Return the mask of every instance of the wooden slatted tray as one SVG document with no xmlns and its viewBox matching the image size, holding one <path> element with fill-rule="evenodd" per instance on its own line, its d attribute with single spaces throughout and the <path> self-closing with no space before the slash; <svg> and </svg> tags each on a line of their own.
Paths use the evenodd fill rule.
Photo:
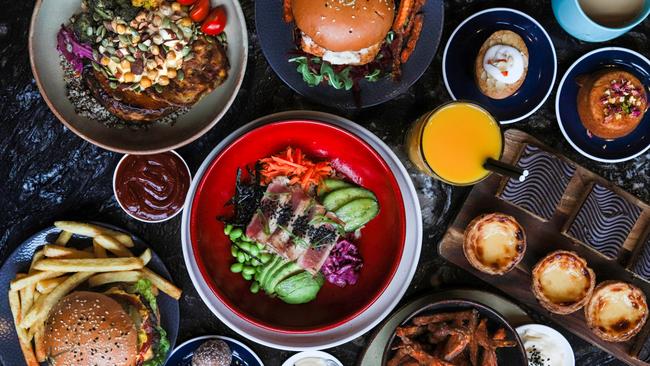
<svg viewBox="0 0 650 366">
<path fill-rule="evenodd" d="M 573 165 L 576 169 L 552 217 L 545 220 L 498 197 L 508 179 L 493 175 L 474 187 L 440 243 L 438 250 L 442 257 L 466 270 L 536 311 L 545 314 L 559 325 L 631 365 L 647 365 L 638 358 L 646 359 L 649 347 L 650 320 L 638 336 L 627 342 L 615 343 L 603 341 L 589 330 L 582 309 L 570 315 L 552 314 L 539 305 L 531 290 L 531 270 L 538 261 L 552 251 L 561 249 L 574 251 L 585 258 L 596 274 L 597 283 L 606 280 L 620 280 L 632 283 L 642 289 L 650 302 L 650 282 L 640 278 L 628 269 L 640 253 L 640 248 L 650 235 L 650 206 L 601 177 L 559 154 L 524 132 L 512 129 L 505 132 L 505 142 L 504 161 L 515 164 L 527 144 L 534 145 Z M 464 230 L 471 220 L 482 213 L 502 212 L 516 217 L 526 231 L 527 249 L 524 258 L 516 268 L 504 276 L 491 276 L 474 269 L 465 258 L 462 248 Z M 626 239 L 617 258 L 609 259 L 588 245 L 571 238 L 565 231 L 575 217 L 594 184 L 603 185 L 641 209 L 641 213 Z"/>
</svg>

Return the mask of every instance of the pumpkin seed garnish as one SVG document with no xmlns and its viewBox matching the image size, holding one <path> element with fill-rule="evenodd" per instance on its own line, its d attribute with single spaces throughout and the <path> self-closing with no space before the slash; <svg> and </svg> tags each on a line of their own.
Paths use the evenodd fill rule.
<svg viewBox="0 0 650 366">
<path fill-rule="evenodd" d="M 146 52 L 148 51 L 150 47 L 149 47 L 143 43 L 139 43 L 141 44 L 138 44 L 138 47 L 141 51 Z"/>
<path fill-rule="evenodd" d="M 134 57 L 131 55 L 126 55 L 125 57 L 128 61 L 133 62 L 137 61 L 136 60 L 135 57 Z"/>
</svg>

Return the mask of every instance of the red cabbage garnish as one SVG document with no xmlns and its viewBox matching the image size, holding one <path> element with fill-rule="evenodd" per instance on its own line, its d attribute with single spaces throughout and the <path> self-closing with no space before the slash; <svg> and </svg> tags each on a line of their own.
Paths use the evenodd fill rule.
<svg viewBox="0 0 650 366">
<path fill-rule="evenodd" d="M 74 32 L 62 25 L 60 30 L 57 35 L 57 49 L 73 67 L 75 71 L 81 73 L 83 69 L 83 58 L 93 60 L 93 55 L 92 48 L 88 45 L 79 42 L 75 36 Z"/>
<path fill-rule="evenodd" d="M 353 243 L 343 240 L 336 244 L 326 261 L 321 269 L 328 282 L 340 287 L 344 287 L 347 285 L 355 285 L 359 276 L 359 272 L 363 265 L 363 261 L 359 253 L 358 249 Z"/>
</svg>

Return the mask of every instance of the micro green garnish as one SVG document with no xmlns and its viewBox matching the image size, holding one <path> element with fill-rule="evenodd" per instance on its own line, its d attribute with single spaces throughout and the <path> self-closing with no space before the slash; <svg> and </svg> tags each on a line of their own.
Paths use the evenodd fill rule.
<svg viewBox="0 0 650 366">
<path fill-rule="evenodd" d="M 258 208 L 256 211 L 262 221 L 263 225 L 263 231 L 265 234 L 266 235 L 271 235 L 270 229 L 269 225 L 268 220 L 264 214 L 261 209 Z"/>
<path fill-rule="evenodd" d="M 381 74 L 381 70 L 379 69 L 374 69 L 371 73 L 365 76 L 366 79 L 370 82 L 375 82 L 380 79 Z"/>
<path fill-rule="evenodd" d="M 317 225 L 328 224 L 334 227 L 340 235 L 341 235 L 346 232 L 343 230 L 343 226 L 339 223 L 330 218 L 325 215 L 315 215 L 311 221 L 310 219 L 309 225 Z"/>
<path fill-rule="evenodd" d="M 312 87 L 319 85 L 325 80 L 331 86 L 336 89 L 343 89 L 348 90 L 352 89 L 354 83 L 350 75 L 351 68 L 347 67 L 341 71 L 337 73 L 328 62 L 324 62 L 319 58 L 313 58 L 309 59 L 305 56 L 300 56 L 289 59 L 289 62 L 297 63 L 297 71 L 302 74 L 304 82 L 308 85 Z M 318 73 L 312 71 L 309 66 L 310 61 L 315 64 L 320 64 L 320 69 Z"/>
<path fill-rule="evenodd" d="M 291 231 L 286 227 L 282 225 L 278 225 L 278 227 L 287 233 L 293 241 L 295 243 L 304 247 L 309 247 L 309 243 L 307 242 L 303 239 L 297 236 Z"/>
</svg>

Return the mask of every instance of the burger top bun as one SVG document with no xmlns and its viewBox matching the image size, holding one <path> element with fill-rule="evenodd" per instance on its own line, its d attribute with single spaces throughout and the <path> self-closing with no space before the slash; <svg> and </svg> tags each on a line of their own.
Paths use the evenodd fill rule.
<svg viewBox="0 0 650 366">
<path fill-rule="evenodd" d="M 45 325 L 44 344 L 47 355 L 52 365 L 105 365 L 132 366 L 136 364 L 137 348 L 137 336 L 134 323 L 119 303 L 107 296 L 100 293 L 78 291 L 70 294 L 59 301 L 50 312 Z"/>
<path fill-rule="evenodd" d="M 375 45 L 384 39 L 392 25 L 395 14 L 395 5 L 393 0 L 291 0 L 292 10 L 297 27 L 319 45 L 331 51 L 337 52 L 348 51 L 357 51 Z"/>
</svg>

